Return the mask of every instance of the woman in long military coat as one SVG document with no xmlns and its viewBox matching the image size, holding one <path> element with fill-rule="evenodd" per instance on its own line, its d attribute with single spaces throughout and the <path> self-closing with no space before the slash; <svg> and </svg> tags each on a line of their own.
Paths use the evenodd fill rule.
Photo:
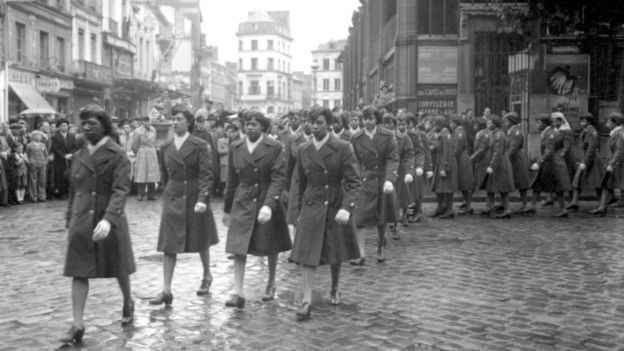
<svg viewBox="0 0 624 351">
<path fill-rule="evenodd" d="M 458 189 L 462 194 L 464 200 L 464 204 L 459 213 L 460 215 L 468 214 L 472 214 L 473 210 L 471 206 L 472 195 L 474 191 L 474 182 L 472 164 L 468 150 L 468 135 L 463 124 L 463 120 L 460 116 L 456 114 L 450 117 L 450 129 L 452 130 L 453 150 L 459 172 L 457 176 L 458 182 Z"/>
<path fill-rule="evenodd" d="M 600 137 L 596 127 L 597 120 L 591 113 L 587 113 L 580 116 L 580 125 L 584 127 L 580 135 L 580 148 L 583 152 L 578 165 L 577 170 L 572 181 L 573 195 L 571 202 L 566 207 L 567 209 L 578 210 L 579 208 L 578 201 L 580 193 L 584 190 L 595 190 L 599 197 L 601 196 L 602 182 L 605 170 L 599 154 Z"/>
<path fill-rule="evenodd" d="M 382 117 L 374 106 L 366 106 L 363 111 L 363 119 L 364 129 L 356 133 L 351 140 L 354 150 L 363 184 L 363 188 L 356 208 L 355 215 L 356 226 L 360 228 L 372 225 L 376 226 L 378 235 L 377 262 L 385 261 L 384 251 L 386 224 L 396 222 L 398 218 L 394 187 L 398 177 L 399 155 L 397 143 L 393 133 L 381 126 Z M 358 231 L 358 240 L 361 256 L 360 260 L 350 261 L 355 265 L 362 265 L 365 261 L 365 231 Z"/>
<path fill-rule="evenodd" d="M 609 138 L 607 143 L 610 152 L 608 160 L 604 169 L 604 175 L 601 183 L 602 187 L 602 191 L 598 207 L 587 212 L 602 216 L 606 215 L 608 202 L 613 196 L 614 189 L 618 189 L 622 190 L 624 186 L 624 116 L 618 112 L 614 112 L 607 115 L 606 125 L 610 132 Z"/>
<path fill-rule="evenodd" d="M 416 116 L 412 113 L 408 111 L 407 117 L 410 122 L 410 129 L 408 132 L 413 144 L 415 157 L 416 177 L 413 183 L 414 195 L 414 202 L 412 208 L 411 215 L 408 220 L 411 222 L 419 222 L 422 218 L 422 200 L 428 187 L 425 185 L 426 181 L 425 174 L 428 177 L 432 176 L 431 153 L 429 149 L 426 135 L 423 125 L 418 123 Z"/>
<path fill-rule="evenodd" d="M 514 186 L 519 192 L 522 205 L 515 213 L 523 214 L 532 212 L 527 208 L 528 200 L 527 193 L 530 186 L 529 167 L 524 148 L 524 135 L 521 129 L 520 119 L 516 112 L 511 112 L 503 116 L 503 122 L 507 129 L 507 156 L 511 164 L 514 182 Z"/>
<path fill-rule="evenodd" d="M 560 212 L 554 215 L 556 217 L 567 217 L 568 215 L 565 206 L 563 194 L 571 189 L 568 172 L 565 161 L 560 153 L 556 152 L 556 131 L 552 126 L 552 117 L 546 113 L 537 117 L 537 121 L 541 123 L 539 127 L 541 132 L 540 139 L 540 158 L 531 166 L 531 170 L 535 172 L 531 185 L 533 191 L 532 206 L 532 212 L 535 211 L 537 200 L 541 192 L 554 192 L 560 207 Z"/>
<path fill-rule="evenodd" d="M 332 281 L 330 296 L 332 304 L 336 305 L 341 302 L 339 282 L 341 262 L 361 256 L 356 241 L 356 230 L 352 215 L 362 185 L 357 169 L 357 164 L 349 144 L 333 136 L 328 130 L 333 118 L 331 111 L 327 109 L 312 110 L 310 117 L 314 136 L 314 140 L 306 142 L 299 148 L 293 181 L 298 190 L 298 198 L 296 202 L 299 212 L 298 231 L 290 258 L 303 266 L 303 304 L 296 314 L 301 320 L 310 316 L 312 291 L 317 266 L 330 265 Z"/>
<path fill-rule="evenodd" d="M 458 181 L 457 162 L 455 156 L 452 137 L 447 119 L 442 116 L 435 116 L 434 121 L 435 129 L 438 135 L 438 141 L 436 146 L 437 154 L 437 163 L 434 164 L 434 175 L 432 181 L 432 191 L 436 193 L 438 207 L 431 216 L 445 218 L 454 218 L 454 212 L 452 204 L 453 198 L 453 193 L 458 190 Z"/>
<path fill-rule="evenodd" d="M 485 189 L 487 193 L 487 200 L 485 213 L 489 214 L 493 212 L 496 207 L 494 203 L 495 194 L 499 193 L 501 197 L 502 207 L 503 212 L 497 215 L 498 218 L 509 218 L 511 214 L 509 210 L 509 193 L 515 190 L 512 171 L 512 166 L 508 156 L 507 150 L 508 146 L 505 133 L 501 128 L 503 123 L 498 115 L 492 114 L 488 116 L 488 128 L 490 132 L 490 145 L 489 143 L 490 157 L 487 169 L 486 167 L 487 178 L 485 184 Z"/>
<path fill-rule="evenodd" d="M 288 230 L 285 213 L 280 200 L 280 196 L 286 184 L 286 168 L 284 151 L 280 142 L 269 137 L 265 134 L 269 129 L 271 121 L 260 112 L 253 111 L 244 115 L 247 137 L 232 143 L 229 154 L 227 187 L 225 197 L 224 211 L 226 215 L 224 221 L 229 225 L 225 251 L 234 255 L 234 264 L 235 292 L 225 304 L 229 307 L 244 308 L 243 282 L 247 255 L 268 256 L 269 277 L 262 301 L 273 300 L 275 293 L 275 277 L 278 254 L 291 249 L 291 241 Z"/>
<path fill-rule="evenodd" d="M 161 177 L 156 147 L 156 132 L 155 128 L 151 126 L 150 117 L 146 115 L 143 119 L 143 125 L 136 130 L 132 139 L 132 150 L 136 157 L 134 165 L 133 180 L 137 185 L 138 196 L 137 199 L 141 202 L 145 196 L 145 191 L 147 186 L 147 200 L 155 200 L 154 192 L 156 183 L 160 182 Z"/>
<path fill-rule="evenodd" d="M 172 108 L 174 137 L 163 144 L 159 153 L 164 189 L 162 194 L 163 204 L 157 250 L 164 253 L 163 269 L 164 273 L 163 291 L 149 302 L 154 305 L 171 304 L 173 299 L 171 286 L 177 255 L 181 253 L 199 253 L 203 268 L 203 276 L 197 294 L 202 295 L 208 294 L 212 279 L 209 262 L 209 247 L 218 243 L 218 235 L 212 211 L 209 202 L 212 191 L 212 175 L 213 167 L 210 147 L 207 142 L 191 134 L 194 128 L 194 116 L 185 106 L 177 105 Z"/>
<path fill-rule="evenodd" d="M 489 152 L 489 148 L 490 140 L 489 131 L 486 125 L 487 121 L 482 117 L 476 117 L 474 124 L 474 129 L 477 131 L 475 135 L 473 147 L 474 152 L 470 157 L 473 165 L 474 191 L 478 190 L 482 188 L 487 174 L 487 169 L 490 157 Z"/>
<path fill-rule="evenodd" d="M 68 343 L 81 342 L 84 332 L 83 315 L 89 287 L 89 278 L 116 278 L 123 294 L 122 325 L 130 324 L 134 317 L 134 303 L 131 296 L 129 275 L 136 271 L 125 211 L 126 198 L 130 187 L 130 164 L 124 150 L 109 137 L 113 132 L 112 122 L 108 115 L 102 110 L 90 105 L 80 113 L 83 131 L 88 142 L 75 154 L 70 173 L 70 194 L 66 216 L 66 224 L 68 231 L 67 250 L 64 271 L 65 276 L 73 277 L 72 288 L 73 325 L 62 341 Z"/>
</svg>

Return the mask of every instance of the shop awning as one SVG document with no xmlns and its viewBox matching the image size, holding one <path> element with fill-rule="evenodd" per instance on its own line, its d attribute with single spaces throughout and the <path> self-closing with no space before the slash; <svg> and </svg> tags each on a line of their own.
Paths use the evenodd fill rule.
<svg viewBox="0 0 624 351">
<path fill-rule="evenodd" d="M 16 83 L 9 83 L 10 86 L 15 93 L 29 109 L 36 109 L 42 113 L 54 114 L 57 112 L 34 87 L 28 85 Z"/>
</svg>

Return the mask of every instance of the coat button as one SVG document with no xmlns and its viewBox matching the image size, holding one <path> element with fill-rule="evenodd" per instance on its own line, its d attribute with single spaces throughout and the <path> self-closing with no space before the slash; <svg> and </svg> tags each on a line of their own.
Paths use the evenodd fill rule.
<svg viewBox="0 0 624 351">
<path fill-rule="evenodd" d="M 326 169 L 323 173 L 326 174 L 328 173 Z"/>
<path fill-rule="evenodd" d="M 94 210 L 90 210 L 89 213 L 92 214 L 94 213 Z"/>
<path fill-rule="evenodd" d="M 94 192 L 91 193 L 91 195 L 95 196 L 96 194 L 95 190 Z"/>
<path fill-rule="evenodd" d="M 328 201 L 326 201 L 325 200 L 324 205 L 328 205 Z"/>
<path fill-rule="evenodd" d="M 255 185 L 254 183 L 254 187 L 258 187 L 258 186 L 257 182 Z"/>
<path fill-rule="evenodd" d="M 182 182 L 185 184 L 187 184 L 187 181 Z"/>
<path fill-rule="evenodd" d="M 255 170 L 253 171 L 258 172 L 258 169 L 256 168 L 253 169 Z"/>
<path fill-rule="evenodd" d="M 254 197 L 253 202 L 257 202 L 257 198 L 256 200 Z"/>
<path fill-rule="evenodd" d="M 325 189 L 328 189 L 329 187 L 329 185 L 325 185 Z"/>
<path fill-rule="evenodd" d="M 182 199 L 186 199 L 186 196 L 182 196 Z"/>
</svg>

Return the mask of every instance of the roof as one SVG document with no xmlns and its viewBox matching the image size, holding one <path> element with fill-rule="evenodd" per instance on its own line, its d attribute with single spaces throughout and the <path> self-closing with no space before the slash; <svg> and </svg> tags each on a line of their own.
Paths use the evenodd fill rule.
<svg viewBox="0 0 624 351">
<path fill-rule="evenodd" d="M 275 23 L 275 21 L 267 12 L 263 11 L 256 11 L 254 12 L 250 12 L 249 11 L 247 20 L 242 23 L 251 23 L 264 22 Z"/>
<path fill-rule="evenodd" d="M 324 51 L 342 51 L 346 45 L 347 41 L 345 40 L 331 40 L 327 42 L 318 46 L 317 49 L 316 49 L 311 52 Z"/>
</svg>

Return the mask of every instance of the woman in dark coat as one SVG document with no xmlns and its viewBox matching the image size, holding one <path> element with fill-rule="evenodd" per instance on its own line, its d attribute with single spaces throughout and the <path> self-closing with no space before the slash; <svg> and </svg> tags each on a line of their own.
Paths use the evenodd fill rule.
<svg viewBox="0 0 624 351">
<path fill-rule="evenodd" d="M 523 214 L 531 211 L 527 207 L 528 200 L 527 195 L 530 184 L 530 180 L 528 170 L 529 168 L 524 148 L 524 135 L 521 129 L 520 119 L 516 112 L 511 112 L 503 116 L 503 122 L 507 129 L 507 156 L 511 164 L 515 188 L 519 191 L 522 205 L 515 213 Z"/>
<path fill-rule="evenodd" d="M 458 190 L 458 184 L 457 163 L 453 147 L 453 141 L 448 122 L 446 118 L 442 116 L 436 116 L 434 119 L 434 124 L 437 135 L 438 142 L 435 148 L 437 151 L 437 163 L 434 163 L 434 174 L 432 182 L 432 191 L 436 193 L 438 206 L 432 217 L 439 217 L 445 219 L 454 217 L 454 212 L 452 204 L 453 198 L 453 193 Z"/>
<path fill-rule="evenodd" d="M 580 135 L 580 148 L 583 152 L 576 172 L 572 180 L 573 196 L 571 201 L 565 208 L 577 211 L 579 208 L 578 201 L 580 193 L 584 190 L 595 190 L 599 198 L 601 195 L 602 181 L 604 174 L 604 167 L 599 154 L 600 136 L 596 128 L 597 119 L 589 112 L 580 116 L 580 125 L 584 128 Z"/>
<path fill-rule="evenodd" d="M 244 115 L 246 134 L 245 138 L 232 143 L 228 158 L 228 177 L 224 208 L 224 221 L 228 226 L 228 234 L 226 244 L 226 252 L 234 254 L 234 264 L 235 292 L 225 304 L 229 307 L 244 308 L 243 282 L 247 255 L 268 256 L 269 277 L 262 301 L 271 301 L 275 294 L 275 277 L 278 254 L 291 249 L 291 243 L 285 213 L 279 197 L 286 185 L 286 164 L 285 155 L 281 143 L 264 134 L 270 129 L 270 120 L 258 111 L 252 111 Z"/>
<path fill-rule="evenodd" d="M 489 151 L 490 138 L 486 120 L 482 117 L 475 118 L 474 129 L 477 131 L 475 135 L 473 148 L 474 152 L 470 157 L 473 165 L 474 191 L 478 190 L 482 188 L 487 174 L 486 172 L 490 158 Z"/>
<path fill-rule="evenodd" d="M 426 182 L 425 173 L 429 178 L 433 175 L 431 161 L 431 156 L 425 132 L 419 128 L 422 127 L 413 113 L 407 112 L 407 118 L 410 123 L 410 127 L 408 134 L 411 138 L 414 149 L 415 163 L 415 173 L 416 177 L 413 183 L 414 195 L 414 202 L 411 208 L 411 214 L 408 219 L 409 222 L 419 222 L 422 218 L 422 202 L 426 188 L 425 184 Z"/>
<path fill-rule="evenodd" d="M 172 108 L 174 137 L 163 144 L 159 153 L 161 172 L 164 188 L 162 195 L 163 203 L 157 250 L 164 253 L 163 267 L 164 273 L 163 291 L 148 302 L 153 305 L 172 304 L 171 283 L 178 253 L 199 253 L 203 268 L 203 275 L 197 295 L 208 294 L 212 279 L 209 262 L 209 247 L 219 242 L 214 217 L 209 205 L 210 194 L 212 194 L 212 175 L 213 167 L 210 147 L 207 142 L 191 134 L 194 128 L 194 116 L 185 106 L 177 105 Z"/>
<path fill-rule="evenodd" d="M 539 127 L 541 132 L 540 141 L 540 148 L 541 156 L 531 167 L 532 171 L 536 172 L 531 185 L 533 191 L 532 206 L 531 212 L 535 211 L 537 200 L 541 192 L 554 192 L 560 207 L 560 212 L 554 215 L 556 217 L 567 217 L 568 215 L 565 206 L 563 194 L 571 189 L 567 168 L 564 160 L 560 153 L 556 152 L 556 131 L 552 126 L 552 117 L 546 114 L 538 116 L 537 121 L 541 123 Z"/>
<path fill-rule="evenodd" d="M 606 125 L 610 132 L 608 143 L 610 154 L 604 170 L 604 175 L 601 183 L 602 187 L 602 191 L 598 207 L 587 212 L 595 214 L 602 216 L 606 215 L 608 202 L 613 196 L 614 189 L 623 189 L 624 175 L 624 116 L 618 112 L 614 112 L 607 115 Z"/>
<path fill-rule="evenodd" d="M 386 224 L 397 222 L 398 216 L 396 202 L 395 184 L 398 176 L 399 156 L 397 142 L 392 132 L 381 126 L 382 118 L 375 106 L 368 106 L 363 109 L 363 119 L 364 128 L 355 134 L 351 141 L 358 164 L 363 184 L 363 190 L 359 198 L 355 216 L 356 226 L 360 228 L 371 225 L 376 225 L 378 235 L 377 262 L 385 262 L 384 252 Z M 355 265 L 363 265 L 365 261 L 365 231 L 359 231 L 357 235 L 361 258 L 350 262 Z"/>
<path fill-rule="evenodd" d="M 331 304 L 338 305 L 341 301 L 339 280 L 342 261 L 360 257 L 356 239 L 356 230 L 352 215 L 358 194 L 362 187 L 355 158 L 348 143 L 340 140 L 329 133 L 328 129 L 333 117 L 329 109 L 314 109 L 310 115 L 314 139 L 305 143 L 299 148 L 293 181 L 298 190 L 297 204 L 299 216 L 298 231 L 293 248 L 291 259 L 303 266 L 303 304 L 296 314 L 300 320 L 310 316 L 314 278 L 317 266 L 330 265 L 332 284 L 330 294 Z"/>
<path fill-rule="evenodd" d="M 453 132 L 452 136 L 453 144 L 453 150 L 459 172 L 457 176 L 458 180 L 458 189 L 462 194 L 464 200 L 464 204 L 459 213 L 461 215 L 472 214 L 473 210 L 471 206 L 471 200 L 474 189 L 474 181 L 472 165 L 468 151 L 468 135 L 463 124 L 463 120 L 460 116 L 455 114 L 450 117 L 450 128 Z"/>
<path fill-rule="evenodd" d="M 502 124 L 501 118 L 497 115 L 491 113 L 488 117 L 487 125 L 490 132 L 490 138 L 489 151 L 490 157 L 488 165 L 486 169 L 487 177 L 485 183 L 485 189 L 487 193 L 487 200 L 485 213 L 489 215 L 496 207 L 494 203 L 495 194 L 499 193 L 501 197 L 503 213 L 496 215 L 497 218 L 509 218 L 511 214 L 509 210 L 509 193 L 515 189 L 514 185 L 511 162 L 508 157 L 507 144 L 505 133 L 501 128 Z"/>
<path fill-rule="evenodd" d="M 68 343 L 81 342 L 84 332 L 83 316 L 89 287 L 89 278 L 116 278 L 123 294 L 122 325 L 126 325 L 132 322 L 134 317 L 134 303 L 131 296 L 129 275 L 136 270 L 124 207 L 130 186 L 130 163 L 124 150 L 109 137 L 113 132 L 111 118 L 102 110 L 91 106 L 80 113 L 83 132 L 88 142 L 75 155 L 70 174 L 70 194 L 66 216 L 66 225 L 68 229 L 68 244 L 64 272 L 65 276 L 73 277 L 72 290 L 73 325 L 62 341 Z"/>
</svg>

